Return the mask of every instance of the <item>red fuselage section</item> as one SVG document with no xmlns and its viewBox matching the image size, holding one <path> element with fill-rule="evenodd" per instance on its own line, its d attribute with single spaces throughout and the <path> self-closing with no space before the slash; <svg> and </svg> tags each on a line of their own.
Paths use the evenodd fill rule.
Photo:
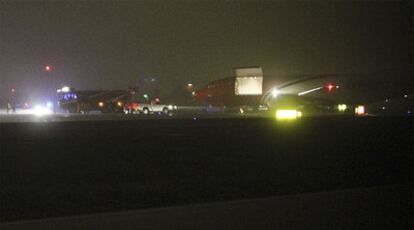
<svg viewBox="0 0 414 230">
<path fill-rule="evenodd" d="M 262 95 L 235 95 L 235 77 L 231 78 L 227 78 L 214 81 L 205 86 L 199 90 L 195 92 L 194 97 L 196 101 L 204 103 L 215 106 L 229 106 L 252 105 L 259 105 Z"/>
</svg>

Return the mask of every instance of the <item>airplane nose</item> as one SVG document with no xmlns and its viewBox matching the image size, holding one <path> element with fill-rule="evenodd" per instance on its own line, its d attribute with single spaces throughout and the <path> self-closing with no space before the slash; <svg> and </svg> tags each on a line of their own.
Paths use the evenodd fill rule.
<svg viewBox="0 0 414 230">
<path fill-rule="evenodd" d="M 204 98 L 204 95 L 202 91 L 195 91 L 193 95 L 193 97 L 197 100 L 204 100 L 205 96 Z"/>
<path fill-rule="evenodd" d="M 200 90 L 196 90 L 198 91 L 194 91 L 193 94 L 194 97 L 199 97 L 202 93 L 201 94 Z"/>
</svg>

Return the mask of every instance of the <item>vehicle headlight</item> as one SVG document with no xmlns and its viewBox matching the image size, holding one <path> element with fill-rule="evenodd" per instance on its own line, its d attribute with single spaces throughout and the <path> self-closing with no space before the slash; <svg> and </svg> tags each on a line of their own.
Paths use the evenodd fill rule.
<svg viewBox="0 0 414 230">
<path fill-rule="evenodd" d="M 53 112 L 50 108 L 41 106 L 42 105 L 36 105 L 33 109 L 33 111 L 32 111 L 34 115 L 38 116 L 49 115 L 53 113 Z"/>
</svg>

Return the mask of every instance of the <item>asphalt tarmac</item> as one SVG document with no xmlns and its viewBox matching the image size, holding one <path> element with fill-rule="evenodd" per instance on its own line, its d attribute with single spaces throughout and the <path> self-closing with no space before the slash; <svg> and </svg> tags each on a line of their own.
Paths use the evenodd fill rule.
<svg viewBox="0 0 414 230">
<path fill-rule="evenodd" d="M 361 203 L 376 210 L 389 207 L 381 204 L 397 198 L 395 209 L 407 214 L 411 209 L 406 205 L 412 202 L 411 190 L 412 176 L 412 119 L 401 117 L 315 117 L 286 122 L 267 118 L 229 116 L 212 118 L 196 117 L 114 119 L 52 122 L 0 122 L 1 158 L 1 198 L 1 221 L 9 223 L 18 221 L 132 210 L 143 210 L 156 208 L 283 196 L 391 186 L 396 191 L 384 193 L 373 200 L 350 199 L 346 210 L 358 209 Z M 410 214 L 391 220 L 405 227 L 410 220 Z M 372 225 L 385 222 L 382 214 L 371 216 Z M 395 198 L 391 194 L 403 194 Z"/>
</svg>

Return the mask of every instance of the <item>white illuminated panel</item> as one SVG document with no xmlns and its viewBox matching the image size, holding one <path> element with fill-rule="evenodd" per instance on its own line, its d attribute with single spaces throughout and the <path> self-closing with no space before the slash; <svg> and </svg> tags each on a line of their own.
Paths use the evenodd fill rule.
<svg viewBox="0 0 414 230">
<path fill-rule="evenodd" d="M 235 69 L 235 73 L 237 77 L 258 76 L 263 76 L 263 72 L 261 67 L 246 67 L 244 68 L 239 68 Z"/>
<path fill-rule="evenodd" d="M 238 95 L 261 95 L 262 91 L 263 77 L 238 77 L 236 78 L 235 87 L 235 94 Z"/>
</svg>

